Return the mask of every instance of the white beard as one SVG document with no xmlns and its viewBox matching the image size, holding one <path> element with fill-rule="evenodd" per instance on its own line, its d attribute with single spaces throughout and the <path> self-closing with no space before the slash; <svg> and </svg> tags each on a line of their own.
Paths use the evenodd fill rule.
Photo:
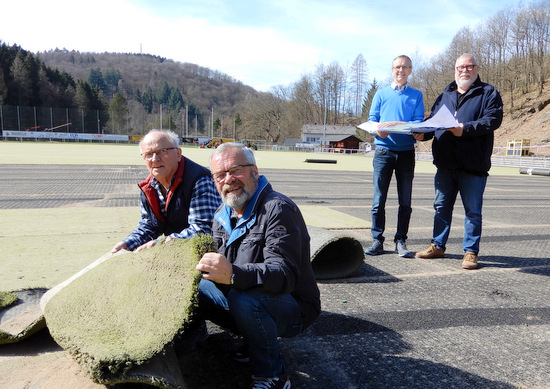
<svg viewBox="0 0 550 389">
<path fill-rule="evenodd" d="M 242 187 L 242 191 L 238 196 L 232 192 L 228 193 L 225 191 L 231 187 L 229 185 L 228 188 L 224 188 L 222 192 L 222 200 L 225 205 L 234 209 L 243 209 L 252 197 L 252 196 L 243 185 Z"/>
<path fill-rule="evenodd" d="M 460 79 L 460 77 L 457 81 L 457 85 L 462 89 L 468 89 L 472 86 L 475 81 L 473 78 L 465 79 Z"/>
</svg>

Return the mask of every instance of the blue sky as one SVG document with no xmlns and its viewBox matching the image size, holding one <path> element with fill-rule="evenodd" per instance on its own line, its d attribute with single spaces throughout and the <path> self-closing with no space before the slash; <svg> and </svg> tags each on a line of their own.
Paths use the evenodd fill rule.
<svg viewBox="0 0 550 389">
<path fill-rule="evenodd" d="M 152 54 L 183 62 L 193 63 L 223 72 L 259 90 L 267 90 L 276 85 L 287 85 L 314 71 L 317 64 L 337 62 L 343 67 L 349 66 L 360 53 L 365 57 L 369 71 L 369 79 L 386 80 L 390 73 L 391 59 L 400 54 L 412 55 L 417 51 L 423 58 L 428 59 L 444 50 L 462 27 L 476 28 L 485 20 L 504 8 L 517 5 L 519 1 L 505 0 L 417 0 L 407 1 L 379 0 L 110 0 L 79 1 L 69 0 L 20 0 L 5 2 L 2 6 L 2 21 L 0 25 L 0 40 L 6 43 L 19 45 L 25 49 L 35 52 L 61 48 L 83 52 L 115 52 Z"/>
</svg>

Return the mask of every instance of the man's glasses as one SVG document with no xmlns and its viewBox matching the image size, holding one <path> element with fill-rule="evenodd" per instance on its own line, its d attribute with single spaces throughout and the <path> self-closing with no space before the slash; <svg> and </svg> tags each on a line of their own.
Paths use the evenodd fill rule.
<svg viewBox="0 0 550 389">
<path fill-rule="evenodd" d="M 394 66 L 393 69 L 401 71 L 406 70 L 412 67 L 410 66 Z"/>
<path fill-rule="evenodd" d="M 151 161 L 152 160 L 154 155 L 157 155 L 158 158 L 164 158 L 167 154 L 169 150 L 173 150 L 178 148 L 177 147 L 174 147 L 170 148 L 163 148 L 155 150 L 149 152 L 141 153 L 142 157 L 147 161 Z"/>
<path fill-rule="evenodd" d="M 216 173 L 212 173 L 212 176 L 215 181 L 219 183 L 225 181 L 227 174 L 228 173 L 234 177 L 239 177 L 243 175 L 244 173 L 244 168 L 254 166 L 253 164 L 243 164 L 241 165 L 237 165 L 227 170 L 215 172 Z"/>
<path fill-rule="evenodd" d="M 472 71 L 477 65 L 463 65 L 461 66 L 456 67 L 456 68 L 457 71 L 462 72 L 466 70 L 468 71 Z"/>
</svg>

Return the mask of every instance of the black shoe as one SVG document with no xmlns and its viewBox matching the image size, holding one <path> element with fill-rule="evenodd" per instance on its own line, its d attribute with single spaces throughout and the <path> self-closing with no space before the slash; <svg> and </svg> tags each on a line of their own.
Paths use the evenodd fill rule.
<svg viewBox="0 0 550 389">
<path fill-rule="evenodd" d="M 374 239 L 372 244 L 371 247 L 366 250 L 365 249 L 365 254 L 370 255 L 378 255 L 382 253 L 384 251 L 383 246 L 383 242 L 379 241 L 380 240 Z"/>
</svg>

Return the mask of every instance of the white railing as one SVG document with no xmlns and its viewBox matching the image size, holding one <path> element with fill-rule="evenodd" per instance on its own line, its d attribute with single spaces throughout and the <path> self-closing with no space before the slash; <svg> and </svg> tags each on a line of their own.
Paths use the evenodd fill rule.
<svg viewBox="0 0 550 389">
<path fill-rule="evenodd" d="M 512 167 L 542 168 L 550 168 L 550 157 L 519 156 L 515 157 L 511 156 L 503 156 L 493 155 L 491 159 L 493 166 Z"/>
<path fill-rule="evenodd" d="M 491 162 L 493 166 L 508 167 L 515 167 L 522 168 L 520 167 L 533 168 L 550 168 L 550 157 L 519 156 L 508 156 L 492 155 Z M 416 152 L 416 159 L 420 161 L 433 161 L 432 152 Z"/>
</svg>

